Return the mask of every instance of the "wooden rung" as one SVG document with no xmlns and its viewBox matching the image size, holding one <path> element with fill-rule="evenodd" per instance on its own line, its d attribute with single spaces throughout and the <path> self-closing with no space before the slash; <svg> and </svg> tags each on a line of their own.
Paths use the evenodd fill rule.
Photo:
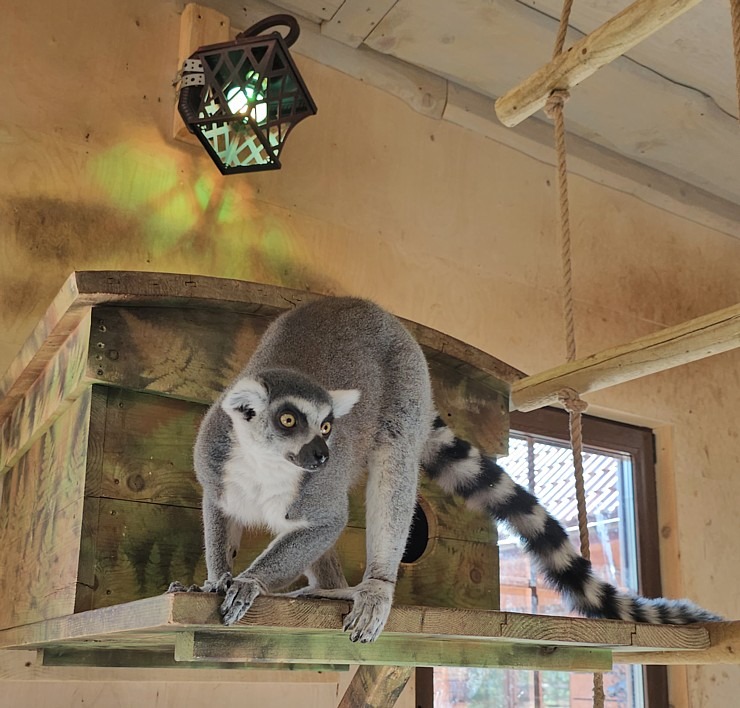
<svg viewBox="0 0 740 708">
<path fill-rule="evenodd" d="M 558 402 L 558 393 L 566 387 L 583 394 L 625 382 L 733 349 L 740 346 L 740 304 L 710 314 L 657 332 L 625 344 L 520 380 L 512 384 L 510 406 L 512 410 L 529 411 Z"/>
<path fill-rule="evenodd" d="M 698 4 L 701 0 L 638 0 L 544 66 L 496 101 L 495 108 L 498 117 L 505 126 L 513 127 L 545 106 L 548 96 L 556 89 L 569 89 L 576 86 L 603 66 L 617 58 L 683 13 Z"/>
</svg>

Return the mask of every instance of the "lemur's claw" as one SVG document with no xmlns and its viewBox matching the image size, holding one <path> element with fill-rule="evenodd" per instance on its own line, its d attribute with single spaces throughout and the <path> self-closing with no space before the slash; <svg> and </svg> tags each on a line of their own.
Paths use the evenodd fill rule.
<svg viewBox="0 0 740 708">
<path fill-rule="evenodd" d="M 254 578 L 241 578 L 237 576 L 231 580 L 223 602 L 220 607 L 220 611 L 225 625 L 232 625 L 241 620 L 250 608 L 258 595 L 262 594 L 262 589 L 260 583 Z"/>
<path fill-rule="evenodd" d="M 345 619 L 343 625 L 344 631 L 351 631 L 350 641 L 355 642 L 368 643 L 376 640 L 386 623 L 391 609 L 394 588 L 394 584 L 388 581 L 369 579 L 364 581 L 354 588 L 352 594 L 353 605 L 352 609 Z"/>
</svg>

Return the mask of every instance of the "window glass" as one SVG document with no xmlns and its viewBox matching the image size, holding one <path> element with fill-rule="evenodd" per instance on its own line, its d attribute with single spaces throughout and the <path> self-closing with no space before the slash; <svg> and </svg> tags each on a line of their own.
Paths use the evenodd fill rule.
<svg viewBox="0 0 740 708">
<path fill-rule="evenodd" d="M 585 447 L 584 456 L 584 482 L 586 494 L 591 558 L 595 573 L 601 578 L 619 587 L 636 591 L 638 584 L 632 461 L 626 453 Z M 517 671 L 485 669 L 435 668 L 434 687 L 434 708 L 460 707 L 473 708 L 505 707 L 510 708 L 566 708 L 592 705 L 592 675 L 583 673 Z M 517 482 L 534 493 L 553 516 L 565 526 L 575 548 L 580 547 L 572 456 L 569 446 L 559 441 L 533 435 L 513 433 L 510 439 L 509 456 L 498 459 L 500 463 Z M 546 586 L 521 546 L 518 537 L 502 524 L 499 528 L 501 610 L 552 615 L 571 615 L 558 593 Z M 640 708 L 644 706 L 642 672 L 639 667 L 616 666 L 614 671 L 605 674 L 606 707 L 611 708 Z"/>
</svg>

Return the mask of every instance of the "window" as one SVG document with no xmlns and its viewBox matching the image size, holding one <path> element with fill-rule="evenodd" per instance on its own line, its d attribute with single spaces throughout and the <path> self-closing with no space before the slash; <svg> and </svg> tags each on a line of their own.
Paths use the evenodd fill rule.
<svg viewBox="0 0 740 708">
<path fill-rule="evenodd" d="M 598 576 L 614 584 L 650 596 L 660 595 L 657 518 L 652 433 L 648 430 L 584 416 L 584 472 L 592 563 Z M 580 546 L 567 415 L 551 408 L 526 414 L 512 413 L 509 455 L 498 461 L 518 483 L 532 491 L 555 518 L 565 525 L 575 546 Z M 443 668 L 434 670 L 434 708 L 480 708 L 492 706 L 524 708 L 566 708 L 592 705 L 592 675 L 575 673 Z M 546 586 L 521 547 L 517 536 L 501 525 L 499 532 L 501 610 L 555 615 L 569 614 L 559 594 Z M 660 708 L 667 705 L 667 688 L 665 667 L 615 666 L 615 670 L 605 675 L 606 706 L 610 708 Z"/>
</svg>

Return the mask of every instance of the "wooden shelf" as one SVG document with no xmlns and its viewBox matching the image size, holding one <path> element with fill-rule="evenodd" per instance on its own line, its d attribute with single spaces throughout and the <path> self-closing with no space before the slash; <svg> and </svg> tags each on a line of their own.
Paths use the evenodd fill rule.
<svg viewBox="0 0 740 708">
<path fill-rule="evenodd" d="M 350 610 L 348 602 L 260 597 L 242 622 L 230 628 L 222 625 L 218 614 L 219 596 L 181 593 L 159 596 L 0 631 L 0 649 L 44 649 L 44 664 L 129 667 L 181 667 L 237 665 L 301 667 L 332 669 L 348 664 L 410 666 L 465 666 L 577 671 L 605 671 L 615 663 L 691 663 L 737 662 L 740 655 L 740 622 L 682 626 L 653 625 L 564 617 L 549 617 L 506 612 L 403 606 L 394 607 L 384 633 L 375 644 L 353 644 L 341 630 L 342 617 Z"/>
</svg>

